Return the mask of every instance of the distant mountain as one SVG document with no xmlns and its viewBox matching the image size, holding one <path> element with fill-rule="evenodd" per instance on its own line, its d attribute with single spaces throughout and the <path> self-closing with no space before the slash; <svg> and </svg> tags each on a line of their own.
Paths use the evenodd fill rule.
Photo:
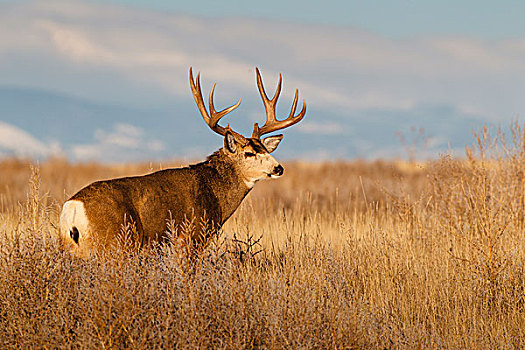
<svg viewBox="0 0 525 350">
<path fill-rule="evenodd" d="M 92 141 L 93 133 L 96 129 L 108 129 L 112 124 L 126 123 L 140 127 L 152 127 L 156 120 L 160 122 L 169 113 L 175 113 L 176 102 L 162 109 L 153 108 L 140 110 L 128 108 L 121 106 L 97 103 L 53 92 L 31 89 L 1 87 L 0 92 L 0 120 L 21 128 L 41 139 L 57 139 L 66 144 L 82 143 Z"/>
<path fill-rule="evenodd" d="M 146 150 L 141 149 L 141 145 L 121 149 L 118 144 L 114 146 L 117 151 L 122 151 L 123 160 L 133 160 L 153 158 L 166 158 L 172 155 L 181 156 L 176 150 L 188 145 L 192 139 L 179 125 L 197 130 L 202 128 L 201 122 L 196 118 L 185 118 L 181 122 L 181 116 L 195 114 L 196 111 L 185 108 L 184 104 L 178 104 L 175 97 L 172 104 L 163 106 L 162 108 L 134 109 L 113 105 L 97 103 L 53 92 L 31 89 L 1 87 L 0 92 L 0 121 L 24 131 L 45 145 L 51 143 L 58 144 L 65 155 L 76 160 L 91 159 L 116 161 L 119 159 L 108 159 L 108 155 L 103 152 L 97 155 L 85 157 L 75 155 L 74 148 L 80 145 L 88 145 L 100 143 L 105 138 L 119 138 L 119 126 L 126 125 L 134 127 L 136 132 L 126 136 L 152 141 L 159 140 L 169 146 L 161 150 L 157 147 L 158 154 L 151 154 Z M 0 143 L 4 150 L 3 154 L 27 154 L 27 147 L 18 146 L 26 150 L 22 152 L 14 150 L 6 153 L 6 146 Z M 41 156 L 43 152 L 33 152 L 35 156 Z"/>
<path fill-rule="evenodd" d="M 139 109 L 93 102 L 53 92 L 30 89 L 2 87 L 0 93 L 0 156 L 18 155 L 40 157 L 56 154 L 62 154 L 73 160 L 130 161 L 178 157 L 201 158 L 222 145 L 222 140 L 205 126 L 190 96 L 183 100 L 174 96 L 172 101 L 159 106 Z M 408 110 L 368 110 L 359 112 L 353 111 L 343 114 L 328 113 L 313 106 L 308 106 L 308 114 L 300 125 L 285 131 L 285 141 L 277 152 L 281 158 L 321 159 L 406 157 L 409 148 L 415 147 L 415 157 L 438 157 L 440 152 L 462 149 L 472 142 L 471 130 L 482 126 L 478 120 L 466 117 L 453 108 L 445 106 L 421 106 Z M 241 108 L 225 118 L 241 132 L 248 133 L 253 125 L 253 115 L 260 115 L 262 123 L 264 111 L 259 101 L 245 99 Z M 288 112 L 285 100 L 282 111 Z"/>
</svg>

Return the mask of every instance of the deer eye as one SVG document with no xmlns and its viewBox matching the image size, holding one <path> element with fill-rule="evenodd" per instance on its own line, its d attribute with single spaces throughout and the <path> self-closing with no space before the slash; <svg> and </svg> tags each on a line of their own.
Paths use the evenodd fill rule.
<svg viewBox="0 0 525 350">
<path fill-rule="evenodd" d="M 245 157 L 255 157 L 256 155 L 255 153 L 249 152 L 245 152 Z"/>
</svg>

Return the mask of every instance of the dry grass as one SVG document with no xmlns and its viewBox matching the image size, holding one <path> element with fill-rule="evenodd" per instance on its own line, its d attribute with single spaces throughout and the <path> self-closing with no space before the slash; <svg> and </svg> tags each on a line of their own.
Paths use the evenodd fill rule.
<svg viewBox="0 0 525 350">
<path fill-rule="evenodd" d="M 151 165 L 116 166 L 76 165 L 53 159 L 32 170 L 27 162 L 11 160 L 0 163 L 0 348 L 413 348 L 488 349 L 525 347 L 525 148 L 523 130 L 514 124 L 508 136 L 481 131 L 465 161 L 447 158 L 420 165 L 389 162 L 349 162 L 317 164 L 289 163 L 282 179 L 259 184 L 226 225 L 223 233 L 196 259 L 188 261 L 170 246 L 139 253 L 118 248 L 81 261 L 59 250 L 56 226 L 60 203 L 71 193 L 95 179 L 149 172 Z"/>
</svg>

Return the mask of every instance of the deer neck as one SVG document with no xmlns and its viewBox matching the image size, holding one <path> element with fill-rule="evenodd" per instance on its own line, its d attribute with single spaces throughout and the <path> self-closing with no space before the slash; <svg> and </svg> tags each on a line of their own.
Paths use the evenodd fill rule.
<svg viewBox="0 0 525 350">
<path fill-rule="evenodd" d="M 249 187 L 245 182 L 234 162 L 223 153 L 223 148 L 210 156 L 204 164 L 212 168 L 215 175 L 212 179 L 208 179 L 212 182 L 211 187 L 219 203 L 222 215 L 222 224 L 229 218 L 238 207 L 249 192 L 253 186 Z"/>
</svg>

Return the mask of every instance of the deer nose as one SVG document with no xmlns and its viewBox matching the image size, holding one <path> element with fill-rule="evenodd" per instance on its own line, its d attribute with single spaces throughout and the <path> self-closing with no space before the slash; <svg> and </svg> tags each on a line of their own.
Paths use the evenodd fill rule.
<svg viewBox="0 0 525 350">
<path fill-rule="evenodd" d="M 284 169 L 280 164 L 273 169 L 273 174 L 279 176 L 283 175 Z"/>
</svg>

